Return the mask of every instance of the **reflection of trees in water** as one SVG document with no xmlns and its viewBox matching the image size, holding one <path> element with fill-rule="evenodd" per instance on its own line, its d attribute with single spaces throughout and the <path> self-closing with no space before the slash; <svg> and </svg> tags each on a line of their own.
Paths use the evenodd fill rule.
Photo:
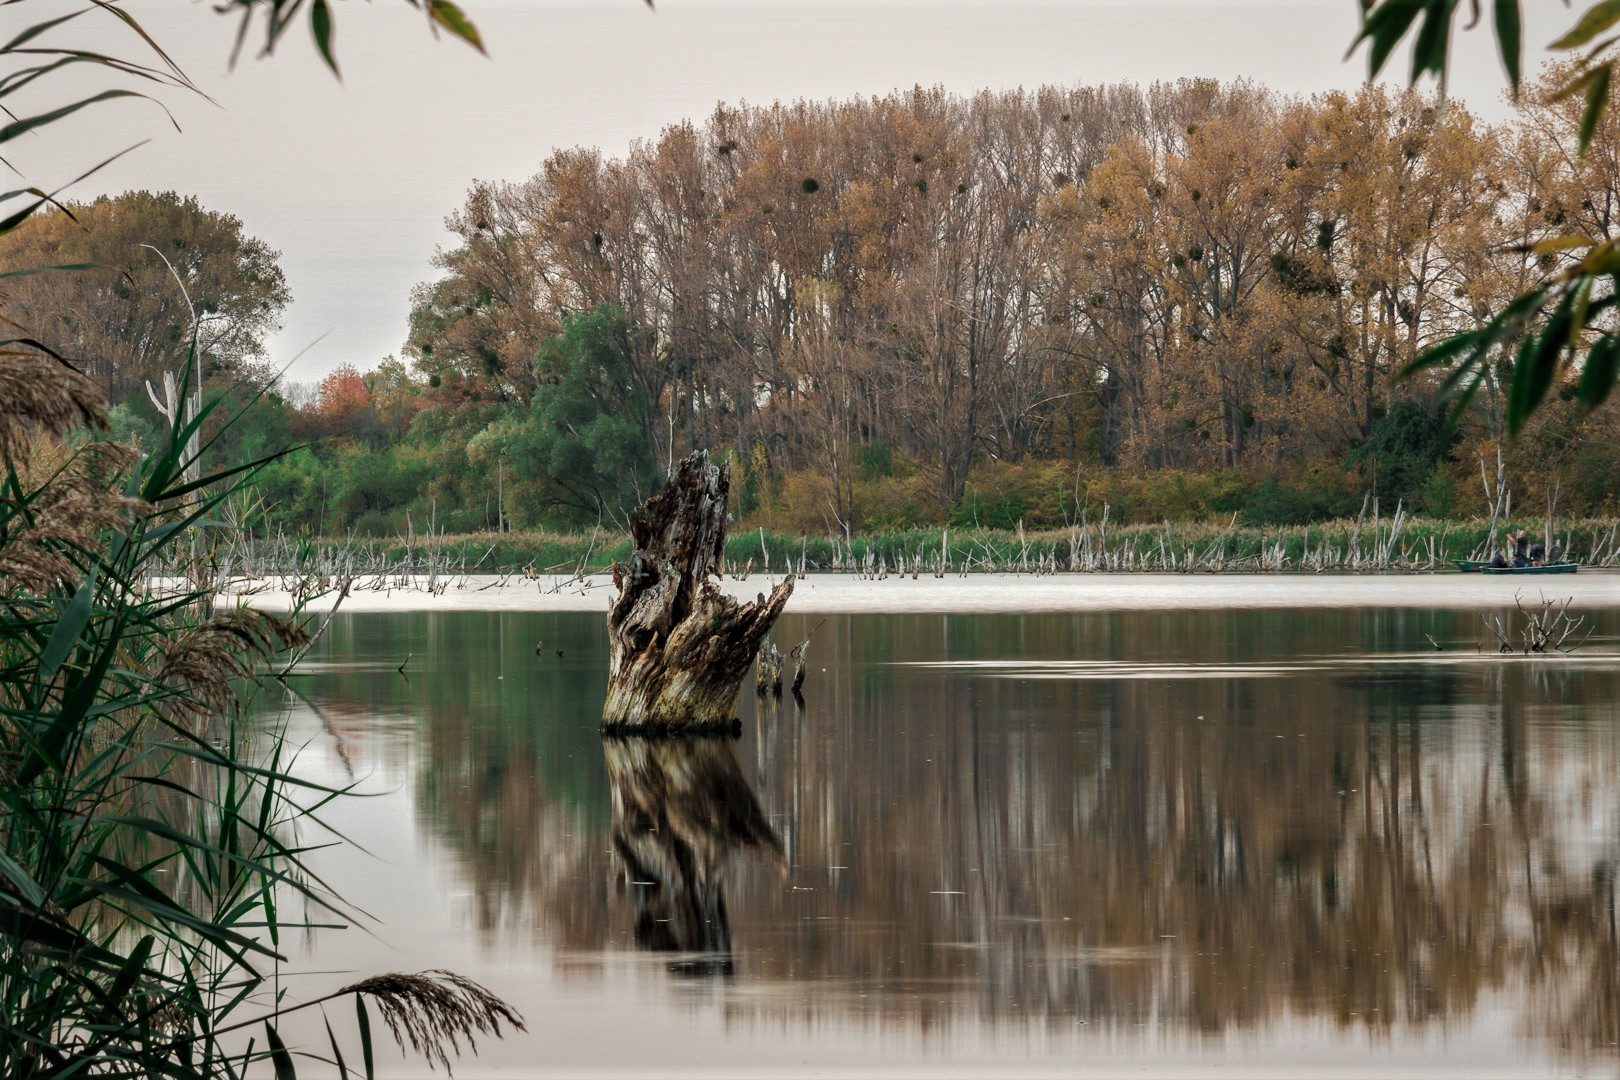
<svg viewBox="0 0 1620 1080">
<path fill-rule="evenodd" d="M 467 873 L 478 929 L 486 935 L 532 932 L 551 922 L 589 927 L 593 935 L 607 931 L 599 899 L 571 890 L 591 860 L 587 853 L 604 845 L 583 811 L 548 786 L 533 733 L 535 723 L 509 724 L 499 716 L 483 717 L 465 708 L 439 708 L 419 727 L 420 755 L 415 793 L 419 823 L 455 853 Z"/>
<path fill-rule="evenodd" d="M 1505 994 L 1527 1030 L 1576 1055 L 1611 1055 L 1620 1030 L 1612 861 L 1620 742 L 1609 724 L 1619 685 L 1611 673 L 1558 669 L 1556 659 L 1469 670 L 1418 665 L 1252 679 L 1008 680 L 878 665 L 875 660 L 1035 654 L 1227 663 L 1284 655 L 1342 655 L 1346 640 L 1382 648 L 1417 631 L 1359 613 L 1323 613 L 1312 621 L 1252 613 L 1055 620 L 834 620 L 816 644 L 827 670 L 812 687 L 809 712 L 767 706 L 742 749 L 791 869 L 787 885 L 749 859 L 724 876 L 738 974 L 766 993 L 725 1000 L 733 1017 L 890 1023 L 928 1030 L 962 1016 L 995 1023 L 1156 1025 L 1196 1036 L 1263 1026 L 1287 1014 L 1373 1032 L 1470 1017 L 1486 995 Z M 680 766 L 608 750 L 616 825 L 592 829 L 534 785 L 534 761 L 481 758 L 521 748 L 479 739 L 477 721 L 426 724 L 420 807 L 461 854 L 490 929 L 535 927 L 570 951 L 648 944 L 649 897 L 620 888 L 629 844 L 633 880 L 678 881 L 692 903 L 683 918 L 711 917 L 726 848 L 758 843 L 724 808 L 748 787 L 739 771 L 677 789 Z M 723 949 L 694 926 L 665 944 Z M 699 881 L 679 860 L 715 868 Z"/>
</svg>

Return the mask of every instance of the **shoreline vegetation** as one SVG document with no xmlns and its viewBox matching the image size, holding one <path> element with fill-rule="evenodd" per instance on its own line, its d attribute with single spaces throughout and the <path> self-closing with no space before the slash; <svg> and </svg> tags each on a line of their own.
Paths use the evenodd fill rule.
<svg viewBox="0 0 1620 1080">
<path fill-rule="evenodd" d="M 1389 519 L 1371 512 L 1362 517 L 1291 526 L 1246 525 L 1233 521 L 1111 525 L 1106 518 L 1054 530 L 922 528 L 865 535 L 791 536 L 757 529 L 727 538 L 722 576 L 739 580 L 792 573 L 840 573 L 862 578 L 962 576 L 977 573 L 1286 573 L 1430 571 L 1451 569 L 1455 559 L 1488 559 L 1520 527 L 1562 558 L 1590 567 L 1620 566 L 1620 518 L 1589 518 L 1549 523 L 1543 518 L 1449 520 L 1411 517 L 1399 508 Z M 630 557 L 630 537 L 614 528 L 569 533 L 538 530 L 329 538 L 290 537 L 283 531 L 244 533 L 231 542 L 226 564 L 231 579 L 292 578 L 302 583 L 289 591 L 314 595 L 348 581 L 394 579 L 402 587 L 437 591 L 458 578 L 545 580 L 557 586 L 607 572 Z"/>
<path fill-rule="evenodd" d="M 522 1016 L 491 990 L 452 971 L 387 972 L 320 989 L 298 958 L 298 936 L 370 919 L 333 892 L 309 861 L 314 851 L 349 843 L 323 816 L 353 786 L 327 785 L 300 768 L 282 716 L 248 717 L 262 668 L 313 644 L 298 603 L 280 612 L 216 607 L 221 532 L 240 531 L 252 515 L 223 519 L 275 452 L 222 453 L 260 398 L 205 397 L 202 377 L 272 323 L 284 291 L 267 247 L 243 244 L 234 218 L 202 218 L 195 201 L 170 195 L 135 201 L 148 215 L 182 227 L 144 234 L 174 254 L 126 232 L 115 246 L 146 249 L 168 275 L 136 276 L 47 249 L 11 246 L 48 212 L 91 232 L 54 194 L 29 183 L 0 195 L 3 337 L 0 341 L 0 1076 L 25 1080 L 73 1076 L 199 1078 L 297 1074 L 299 1059 L 370 1077 L 376 1072 L 371 1015 L 405 1054 L 446 1070 L 479 1039 L 528 1030 Z M 36 94 L 83 67 L 161 91 L 202 94 L 129 12 L 98 0 L 69 11 L 20 8 L 0 49 L 0 99 L 9 98 L 0 144 L 46 133 L 55 122 L 111 99 L 149 96 L 114 88 L 42 111 Z M 77 307 L 55 292 L 34 312 L 18 305 L 15 282 L 47 278 L 81 287 L 99 269 L 112 289 Z M 84 14 L 113 16 L 144 44 L 118 56 L 87 51 L 71 37 Z M 107 323 L 103 313 L 137 308 L 161 318 L 119 326 L 89 349 L 48 343 L 62 328 Z M 196 270 L 195 247 L 234 248 L 248 274 L 187 282 L 174 264 Z M 239 48 L 263 13 L 267 52 L 286 23 L 282 0 L 240 0 Z M 168 346 L 163 361 L 108 385 L 106 357 L 126 357 L 154 338 Z M 125 439 L 118 398 L 143 385 L 153 410 L 143 439 Z M 457 36 L 477 40 L 454 3 L 434 1 L 428 15 Z M 239 326 L 218 297 L 258 290 Z M 330 12 L 317 0 L 319 41 L 329 57 Z M 315 1034 L 318 1010 L 328 1047 L 280 1032 Z M 325 1015 L 340 1003 L 354 1008 L 353 1024 Z M 128 150 L 79 175 L 82 182 Z"/>
<path fill-rule="evenodd" d="M 251 487 L 289 535 L 395 537 L 417 531 L 467 535 L 619 525 L 684 455 L 701 448 L 732 463 L 739 567 L 747 530 L 785 538 L 770 558 L 846 566 L 870 545 L 890 569 L 950 535 L 963 545 L 940 563 L 1007 562 L 1015 540 L 974 543 L 975 529 L 1059 529 L 1108 503 L 1114 522 L 1234 521 L 1272 526 L 1219 546 L 1220 526 L 1109 546 L 1106 557 L 1166 566 L 1243 561 L 1353 567 L 1414 559 L 1341 528 L 1321 554 L 1306 522 L 1376 517 L 1365 496 L 1435 520 L 1550 513 L 1567 520 L 1620 516 L 1620 412 L 1592 407 L 1605 365 L 1554 377 L 1558 350 L 1526 351 L 1491 315 L 1536 283 L 1578 271 L 1569 235 L 1610 236 L 1620 114 L 1605 114 L 1583 159 L 1580 105 L 1558 94 L 1564 69 L 1550 68 L 1526 84 L 1511 118 L 1487 125 L 1454 101 L 1381 87 L 1295 98 L 1249 82 L 1068 86 L 963 95 L 923 87 L 878 98 L 731 106 L 667 128 L 618 157 L 583 147 L 556 152 L 528 179 L 474 184 L 446 222 L 451 238 L 409 298 L 410 330 L 397 357 L 348 356 L 315 385 L 285 381 L 268 357 L 266 331 L 288 298 L 275 256 L 228 214 L 174 194 L 135 191 L 37 215 L 0 245 L 20 265 L 67 259 L 100 267 L 77 275 L 33 275 L 8 286 L 8 317 L 48 327 L 62 355 L 98 357 L 87 370 L 111 403 L 108 438 L 151 446 L 164 429 L 153 386 L 182 360 L 175 336 L 142 329 L 186 324 L 162 254 L 131 239 L 182 239 L 199 269 L 187 289 L 225 304 L 207 320 L 205 398 L 255 403 L 210 459 L 218 466 L 271 457 Z M 1493 366 L 1482 378 L 1415 365 L 1488 338 Z M 497 549 L 492 565 L 549 567 L 584 557 L 585 543 L 552 554 Z M 1544 405 L 1514 437 L 1524 373 L 1534 368 Z M 1614 319 L 1613 297 L 1600 285 L 1581 317 Z M 843 536 L 812 555 L 800 537 Z M 101 321 L 56 317 L 81 309 L 108 313 Z M 1574 347 L 1597 330 L 1547 338 Z"/>
</svg>

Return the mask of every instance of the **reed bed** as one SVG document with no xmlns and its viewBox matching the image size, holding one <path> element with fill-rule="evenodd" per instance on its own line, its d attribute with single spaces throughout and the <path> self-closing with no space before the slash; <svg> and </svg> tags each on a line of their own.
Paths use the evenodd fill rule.
<svg viewBox="0 0 1620 1080">
<path fill-rule="evenodd" d="M 1370 498 L 1359 517 L 1305 525 L 1271 526 L 1224 522 L 1112 523 L 1107 513 L 1054 531 L 927 528 L 865 536 L 787 536 L 756 530 L 732 534 L 725 547 L 725 574 L 743 580 L 754 574 L 846 573 L 869 579 L 1000 573 L 1366 573 L 1443 571 L 1460 559 L 1489 559 L 1521 527 L 1557 559 L 1599 568 L 1620 565 L 1620 519 L 1580 519 L 1550 523 L 1542 517 L 1445 520 L 1412 517 L 1399 505 L 1386 517 Z M 630 557 L 629 537 L 607 529 L 579 534 L 521 532 L 448 535 L 432 530 L 388 538 L 350 536 L 325 540 L 290 534 L 273 526 L 238 533 L 221 562 L 227 568 L 220 585 L 238 591 L 274 587 L 306 600 L 324 592 L 525 587 L 554 592 L 592 587 L 591 577 Z"/>
</svg>

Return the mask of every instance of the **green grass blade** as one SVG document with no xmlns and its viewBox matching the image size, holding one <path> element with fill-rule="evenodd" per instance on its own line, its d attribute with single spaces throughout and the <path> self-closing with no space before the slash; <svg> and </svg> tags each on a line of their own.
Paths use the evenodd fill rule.
<svg viewBox="0 0 1620 1080">
<path fill-rule="evenodd" d="M 0 874 L 25 901 L 34 907 L 41 907 L 45 902 L 44 892 L 30 874 L 7 853 L 0 849 Z"/>
<path fill-rule="evenodd" d="M 20 118 L 0 128 L 0 145 L 36 129 L 72 115 L 85 108 L 98 103 L 119 98 L 137 98 L 154 101 L 149 95 L 127 90 L 106 90 L 71 104 L 29 117 Z"/>
<path fill-rule="evenodd" d="M 366 1080 L 375 1080 L 375 1065 L 372 1038 L 368 1012 L 363 995 L 356 993 L 355 1001 L 360 1038 L 364 1073 Z"/>
<path fill-rule="evenodd" d="M 267 1042 L 274 1067 L 276 1080 L 296 1080 L 296 1071 L 292 1059 L 274 1025 L 267 1020 L 265 1024 Z"/>
<path fill-rule="evenodd" d="M 52 679 L 82 635 L 90 619 L 95 589 L 95 577 L 93 569 L 68 604 L 63 608 L 52 634 L 38 660 L 40 682 L 47 682 Z"/>
</svg>

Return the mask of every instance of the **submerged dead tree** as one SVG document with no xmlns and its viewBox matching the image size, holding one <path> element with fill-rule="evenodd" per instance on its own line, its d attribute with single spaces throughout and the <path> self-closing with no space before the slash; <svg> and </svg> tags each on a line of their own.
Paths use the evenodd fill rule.
<svg viewBox="0 0 1620 1080">
<path fill-rule="evenodd" d="M 793 577 L 786 577 L 770 592 L 745 605 L 722 592 L 715 579 L 723 558 L 730 465 L 712 465 L 705 450 L 685 457 L 663 491 L 637 508 L 630 517 L 634 551 L 627 565 L 614 563 L 613 576 L 618 592 L 609 609 L 610 659 L 608 688 L 603 711 L 603 729 L 638 732 L 725 730 L 731 727 L 740 688 L 762 642 L 793 592 Z"/>
</svg>

